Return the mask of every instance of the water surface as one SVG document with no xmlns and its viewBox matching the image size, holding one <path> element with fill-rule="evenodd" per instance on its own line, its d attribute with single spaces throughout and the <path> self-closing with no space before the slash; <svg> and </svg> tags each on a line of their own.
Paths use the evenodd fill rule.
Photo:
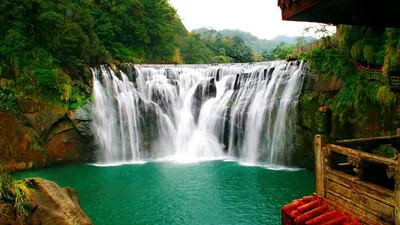
<svg viewBox="0 0 400 225">
<path fill-rule="evenodd" d="M 71 187 L 78 191 L 82 207 L 96 225 L 163 224 L 257 224 L 277 225 L 281 223 L 280 212 L 283 205 L 297 198 L 312 194 L 314 190 L 314 174 L 304 170 L 272 170 L 261 167 L 242 166 L 236 162 L 213 161 L 191 164 L 176 164 L 168 162 L 153 162 L 140 165 L 127 165 L 112 167 L 98 167 L 90 165 L 84 165 L 53 168 L 45 170 L 24 172 L 16 174 L 15 178 L 40 177 L 55 181 L 58 185 Z"/>
</svg>

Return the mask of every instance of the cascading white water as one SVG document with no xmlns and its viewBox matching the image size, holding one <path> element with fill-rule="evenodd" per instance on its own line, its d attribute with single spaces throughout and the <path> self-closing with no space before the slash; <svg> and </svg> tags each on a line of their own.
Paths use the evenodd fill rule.
<svg viewBox="0 0 400 225">
<path fill-rule="evenodd" d="M 182 161 L 190 161 L 219 158 L 229 156 L 238 157 L 247 163 L 265 162 L 269 164 L 285 164 L 289 162 L 293 150 L 293 127 L 296 117 L 296 108 L 304 77 L 302 62 L 268 62 L 256 64 L 209 66 L 205 65 L 159 66 L 140 66 L 132 69 L 133 73 L 127 75 L 121 71 L 117 73 L 103 66 L 98 69 L 93 69 L 94 117 L 93 128 L 100 148 L 99 163 L 116 163 L 133 162 L 151 158 L 156 159 L 164 158 Z M 128 77 L 135 77 L 134 82 L 130 81 Z"/>
</svg>

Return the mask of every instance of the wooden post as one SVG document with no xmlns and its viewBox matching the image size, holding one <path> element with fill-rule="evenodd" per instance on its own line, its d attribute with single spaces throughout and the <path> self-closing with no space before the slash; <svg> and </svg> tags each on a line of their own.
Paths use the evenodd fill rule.
<svg viewBox="0 0 400 225">
<path fill-rule="evenodd" d="M 316 178 L 315 183 L 316 181 L 315 188 L 315 192 L 318 197 L 324 198 L 325 196 L 325 186 L 326 182 L 325 179 L 326 179 L 325 174 L 326 165 L 325 164 L 324 149 L 323 149 L 326 144 L 328 139 L 326 135 L 316 135 L 314 141 L 315 162 L 315 174 Z"/>
<path fill-rule="evenodd" d="M 398 128 L 397 131 L 397 136 L 400 136 L 400 128 Z"/>
<path fill-rule="evenodd" d="M 394 187 L 394 191 L 395 209 L 395 225 L 400 225 L 400 171 L 399 164 L 396 165 L 398 166 L 392 167 L 392 172 L 391 176 L 393 177 L 395 185 Z M 399 154 L 397 154 L 397 159 L 398 163 L 400 163 Z M 399 133 L 399 128 L 398 131 Z"/>
</svg>

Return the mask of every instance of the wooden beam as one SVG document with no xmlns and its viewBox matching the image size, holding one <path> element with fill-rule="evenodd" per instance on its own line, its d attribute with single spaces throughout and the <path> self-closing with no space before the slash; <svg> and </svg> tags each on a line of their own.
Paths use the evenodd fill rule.
<svg viewBox="0 0 400 225">
<path fill-rule="evenodd" d="M 326 145 L 326 148 L 331 151 L 334 152 L 348 156 L 354 157 L 371 162 L 379 163 L 384 164 L 389 166 L 398 165 L 398 161 L 396 160 L 383 157 L 373 154 L 359 151 L 349 148 L 331 144 L 327 144 L 329 145 Z"/>
<path fill-rule="evenodd" d="M 354 139 L 338 140 L 334 142 L 337 144 L 362 144 L 366 142 L 373 142 L 380 143 L 378 142 L 387 143 L 393 142 L 400 141 L 400 136 L 396 136 L 398 135 L 394 136 L 388 136 L 378 137 L 362 138 Z"/>
</svg>

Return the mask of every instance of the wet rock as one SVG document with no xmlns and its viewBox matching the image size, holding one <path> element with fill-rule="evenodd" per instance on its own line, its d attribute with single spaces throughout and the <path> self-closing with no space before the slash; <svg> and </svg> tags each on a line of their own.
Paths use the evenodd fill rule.
<svg viewBox="0 0 400 225">
<path fill-rule="evenodd" d="M 11 114 L 4 112 L 0 112 L 0 157 L 4 166 L 11 170 L 24 170 L 34 168 L 41 168 L 60 163 L 77 163 L 91 161 L 95 147 L 92 133 L 90 129 L 91 113 L 91 102 L 81 108 L 71 112 L 66 116 L 64 108 L 43 100 L 37 101 L 26 99 L 21 99 L 18 103 L 20 106 L 22 113 L 18 114 Z"/>
<path fill-rule="evenodd" d="M 11 170 L 20 170 L 44 167 L 46 164 L 47 156 L 40 139 L 41 139 L 33 128 L 26 126 L 27 121 L 22 115 L 18 116 L 3 112 L 0 112 L 0 157 L 4 166 Z"/>
<path fill-rule="evenodd" d="M 93 159 L 95 158 L 94 154 L 95 154 L 96 145 L 91 127 L 91 123 L 93 119 L 93 116 L 92 111 L 93 105 L 92 103 L 88 101 L 85 105 L 75 110 L 68 113 L 68 117 L 71 121 L 76 130 L 80 135 L 82 137 L 81 140 L 85 143 L 86 143 L 85 151 L 83 152 L 79 150 L 84 156 L 82 160 L 86 160 Z"/>
<path fill-rule="evenodd" d="M 224 145 L 224 152 L 227 153 L 228 151 L 229 146 L 230 130 L 230 123 L 231 111 L 231 107 L 228 107 L 224 115 L 224 128 L 222 140 Z"/>
<path fill-rule="evenodd" d="M 93 157 L 95 147 L 94 144 L 94 139 L 89 126 L 88 122 L 77 120 L 71 122 L 71 121 L 67 119 L 63 119 L 54 124 L 47 137 L 47 142 L 45 147 L 49 154 L 48 164 L 57 163 L 77 163 L 81 162 L 90 161 Z M 76 118 L 84 118 L 84 116 L 80 117 L 79 116 Z"/>
<path fill-rule="evenodd" d="M 92 140 L 93 138 L 93 134 L 91 128 L 91 126 L 89 122 L 80 122 L 73 125 L 75 126 L 75 127 L 82 136 L 87 140 Z"/>
<path fill-rule="evenodd" d="M 177 80 L 178 78 L 178 73 L 174 70 L 170 68 L 166 68 L 166 75 L 167 79 L 172 80 Z"/>
<path fill-rule="evenodd" d="M 235 92 L 237 89 L 238 91 L 240 86 L 238 85 L 240 84 L 239 81 L 239 74 L 237 74 L 235 80 L 234 84 L 234 88 Z"/>
<path fill-rule="evenodd" d="M 179 86 L 179 81 L 177 80 L 168 80 L 168 83 L 174 86 L 174 87 L 177 91 L 178 96 L 180 91 Z"/>
<path fill-rule="evenodd" d="M 216 81 L 220 81 L 220 77 L 222 69 L 218 69 L 217 72 L 216 77 Z"/>
<path fill-rule="evenodd" d="M 24 114 L 28 119 L 33 126 L 37 133 L 41 136 L 45 136 L 53 124 L 63 117 L 66 113 L 62 110 L 45 110 L 34 113 L 26 113 Z"/>
<path fill-rule="evenodd" d="M 66 109 L 56 103 L 55 103 L 41 99 L 37 99 L 23 98 L 24 99 L 18 100 L 18 104 L 21 110 L 29 121 L 38 134 L 42 137 L 46 136 L 49 130 L 55 122 L 56 123 L 59 119 L 65 116 Z"/>
<path fill-rule="evenodd" d="M 153 148 L 152 144 L 158 139 L 160 130 L 158 127 L 158 114 L 157 116 L 158 110 L 159 110 L 157 105 L 151 102 L 146 102 L 142 100 L 141 99 L 139 103 L 140 119 L 140 123 L 141 135 L 140 139 L 141 141 L 140 146 L 140 150 L 145 156 L 150 157 L 151 155 L 151 151 Z"/>
<path fill-rule="evenodd" d="M 93 224 L 87 214 L 82 210 L 77 192 L 70 188 L 60 188 L 56 183 L 38 178 L 26 179 L 22 181 L 31 191 L 30 200 L 29 198 L 31 212 L 27 219 L 28 224 L 35 225 L 68 225 L 72 224 L 87 225 L 91 225 Z"/>
<path fill-rule="evenodd" d="M 85 141 L 74 128 L 66 131 L 61 132 L 52 137 L 47 143 L 45 147 L 49 154 L 50 158 L 48 159 L 50 164 L 54 164 L 51 162 L 62 162 L 64 163 L 69 162 L 74 163 L 72 162 L 77 162 L 81 155 L 85 154 L 86 146 Z"/>
<path fill-rule="evenodd" d="M 116 66 L 118 69 L 119 70 L 126 74 L 128 78 L 131 82 L 135 84 L 136 82 L 137 76 L 138 78 L 138 73 L 134 65 L 130 63 L 124 63 L 122 64 L 117 64 Z"/>
<path fill-rule="evenodd" d="M 58 121 L 56 124 L 53 125 L 48 134 L 47 139 L 50 140 L 56 135 L 60 133 L 65 132 L 69 130 L 74 129 L 74 127 L 69 120 L 64 120 L 66 119 Z"/>
<path fill-rule="evenodd" d="M 215 78 L 209 78 L 211 79 L 201 81 L 196 88 L 193 97 L 192 110 L 192 114 L 196 123 L 198 122 L 199 115 L 201 110 L 201 105 L 202 107 L 203 103 L 212 98 L 215 98 L 217 93 L 216 83 L 215 82 Z"/>
<path fill-rule="evenodd" d="M 42 102 L 33 100 L 34 99 L 26 98 L 22 98 L 17 100 L 17 104 L 18 104 L 20 108 L 23 113 L 34 113 L 44 109 L 44 104 L 43 106 Z"/>
<path fill-rule="evenodd" d="M 68 117 L 69 117 L 71 121 L 77 121 L 75 120 L 84 121 L 92 121 L 92 111 L 93 105 L 89 100 L 86 104 L 79 108 L 73 111 L 69 111 L 68 113 Z"/>
</svg>

